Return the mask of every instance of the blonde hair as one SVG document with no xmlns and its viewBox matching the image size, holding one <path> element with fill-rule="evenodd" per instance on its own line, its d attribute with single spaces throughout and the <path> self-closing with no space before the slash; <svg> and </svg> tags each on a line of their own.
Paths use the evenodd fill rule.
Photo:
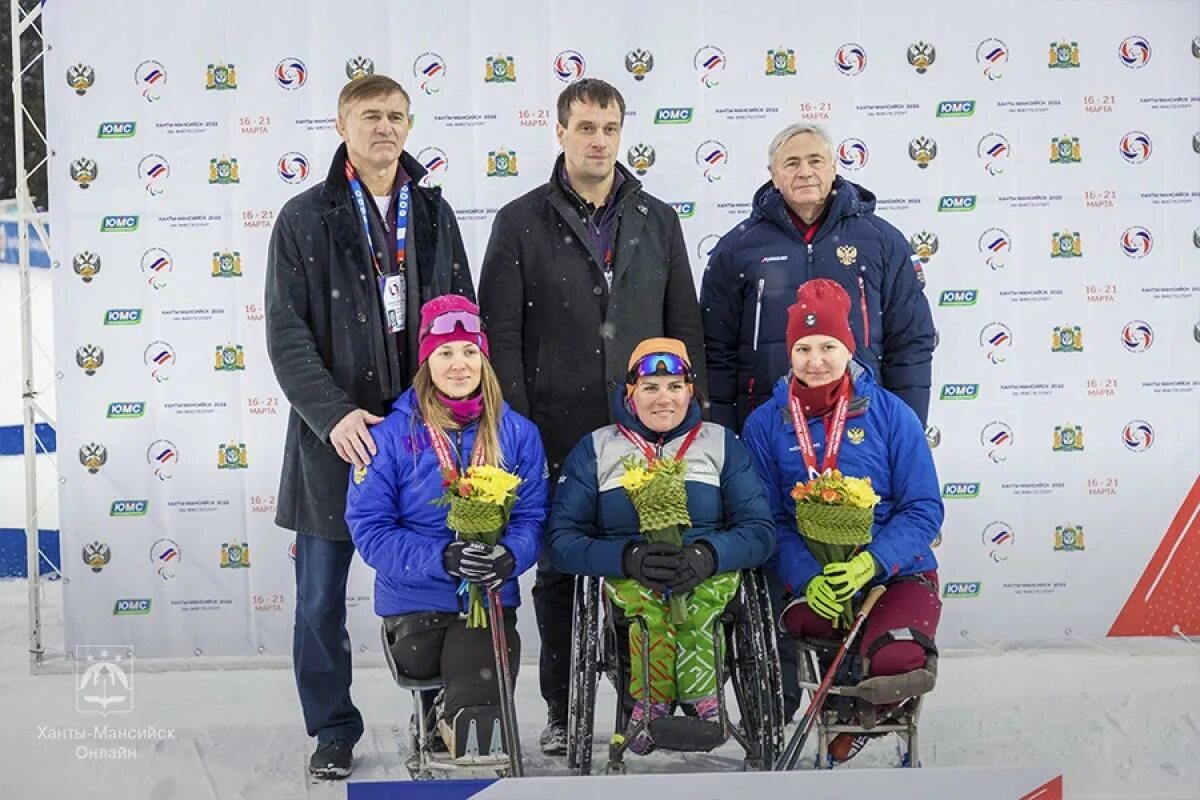
<svg viewBox="0 0 1200 800">
<path fill-rule="evenodd" d="M 483 409 L 475 442 L 475 449 L 482 447 L 483 465 L 504 467 L 504 455 L 501 449 L 499 432 L 503 403 L 502 392 L 498 378 L 486 357 L 481 357 L 480 390 L 483 401 Z M 437 429 L 444 431 L 457 430 L 461 427 L 444 404 L 438 398 L 439 393 L 433 381 L 429 364 L 427 359 L 420 366 L 412 382 L 420 413 L 425 422 Z M 462 454 L 466 460 L 470 454 Z"/>
</svg>

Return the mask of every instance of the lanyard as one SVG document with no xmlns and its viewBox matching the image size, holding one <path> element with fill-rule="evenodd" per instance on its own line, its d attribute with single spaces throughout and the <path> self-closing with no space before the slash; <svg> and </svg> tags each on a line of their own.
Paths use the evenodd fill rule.
<svg viewBox="0 0 1200 800">
<path fill-rule="evenodd" d="M 791 415 L 796 436 L 810 479 L 816 478 L 825 470 L 836 469 L 847 418 L 851 392 L 848 384 L 840 392 L 833 411 L 825 418 L 826 448 L 820 471 L 817 467 L 814 443 L 799 400 L 793 395 L 788 396 Z"/>
<path fill-rule="evenodd" d="M 655 448 L 648 443 L 641 435 L 623 426 L 618 424 L 618 429 L 621 434 L 644 453 L 649 463 L 658 457 Z M 700 431 L 703 423 L 698 423 L 688 433 L 674 457 L 675 461 L 682 461 L 685 455 Z"/>
<path fill-rule="evenodd" d="M 410 209 L 410 181 L 406 181 L 400 188 L 395 201 L 395 210 L 396 262 L 398 271 L 403 271 L 406 259 L 406 247 L 408 220 Z M 349 159 L 345 163 L 345 174 L 358 209 L 374 268 L 378 276 L 383 275 L 371 238 L 365 192 Z"/>
<path fill-rule="evenodd" d="M 453 480 L 458 474 L 458 469 L 455 460 L 452 458 L 447 434 L 426 422 L 424 424 L 442 471 L 448 479 Z M 484 455 L 483 448 L 478 446 L 478 435 L 472 449 L 471 460 L 471 466 L 478 466 L 484 464 Z"/>
</svg>

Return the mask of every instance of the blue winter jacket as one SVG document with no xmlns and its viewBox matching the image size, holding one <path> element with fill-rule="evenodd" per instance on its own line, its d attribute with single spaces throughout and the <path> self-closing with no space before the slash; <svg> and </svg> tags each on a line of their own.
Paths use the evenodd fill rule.
<svg viewBox="0 0 1200 800">
<path fill-rule="evenodd" d="M 466 611 L 467 596 L 456 594 L 460 580 L 447 574 L 443 565 L 443 551 L 456 536 L 446 525 L 448 507 L 431 504 L 443 494 L 441 470 L 421 417 L 413 388 L 398 396 L 388 417 L 371 430 L 378 451 L 359 483 L 352 474 L 348 489 L 346 519 L 354 543 L 366 563 L 376 570 L 375 612 L 382 617 L 421 611 Z M 521 601 L 516 577 L 537 562 L 548 505 L 548 481 L 543 447 L 536 426 L 505 404 L 499 427 L 504 468 L 522 477 L 508 525 L 500 541 L 515 556 L 516 568 L 501 590 L 501 600 L 506 607 L 517 607 Z M 451 432 L 450 441 L 460 468 L 468 462 L 478 428 L 478 421 L 459 432 Z"/>
<path fill-rule="evenodd" d="M 854 391 L 837 467 L 847 476 L 868 477 L 881 500 L 874 513 L 873 541 L 867 547 L 881 569 L 872 584 L 887 582 L 891 577 L 935 570 L 938 566 L 931 547 L 945 517 L 934 462 L 922 428 L 914 413 L 892 393 L 879 386 L 861 363 L 850 362 Z M 795 504 L 789 494 L 797 482 L 807 481 L 807 470 L 797 442 L 789 407 L 789 378 L 777 382 L 772 398 L 757 408 L 748 419 L 742 435 L 761 476 L 776 522 L 777 550 L 772 563 L 792 593 L 798 595 L 821 568 L 796 529 Z M 824 422 L 820 417 L 808 419 L 819 465 L 825 453 Z"/>
<path fill-rule="evenodd" d="M 793 223 L 781 193 L 768 182 L 755 193 L 752 215 L 724 235 L 713 250 L 702 281 L 700 300 L 703 316 L 712 420 L 740 432 L 750 411 L 769 397 L 775 381 L 790 369 L 786 349 L 787 308 L 795 303 L 797 286 L 813 278 L 830 278 L 841 284 L 852 300 L 850 322 L 860 359 L 880 378 L 883 386 L 899 396 L 926 423 L 935 332 L 915 254 L 900 232 L 875 214 L 875 194 L 860 186 L 837 176 L 827 215 L 809 245 Z"/>
<path fill-rule="evenodd" d="M 757 473 L 745 447 L 731 431 L 711 423 L 701 423 L 700 404 L 694 400 L 682 424 L 663 435 L 645 428 L 625 403 L 624 386 L 614 393 L 613 413 L 616 421 L 641 435 L 663 455 L 673 457 L 694 425 L 704 425 L 685 455 L 688 510 L 693 526 L 684 533 L 684 543 L 702 541 L 711 547 L 716 557 L 716 572 L 727 572 L 762 565 L 772 553 L 775 538 L 770 514 Z M 555 493 L 549 525 L 549 548 L 553 567 L 565 573 L 610 577 L 627 577 L 621 562 L 626 545 L 641 538 L 636 510 L 619 482 L 624 472 L 621 458 L 643 454 L 612 424 L 584 437 L 567 456 Z"/>
</svg>

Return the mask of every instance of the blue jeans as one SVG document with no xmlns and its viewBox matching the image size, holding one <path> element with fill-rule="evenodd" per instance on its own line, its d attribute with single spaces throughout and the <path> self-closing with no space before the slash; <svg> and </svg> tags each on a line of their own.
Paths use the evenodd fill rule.
<svg viewBox="0 0 1200 800">
<path fill-rule="evenodd" d="M 345 740 L 354 745 L 364 733 L 363 719 L 350 696 L 352 661 L 349 635 L 346 628 L 346 589 L 348 573 L 355 548 L 350 540 L 331 540 L 299 533 L 296 537 L 296 603 L 293 633 L 293 667 L 307 732 L 322 744 L 335 739 Z"/>
</svg>

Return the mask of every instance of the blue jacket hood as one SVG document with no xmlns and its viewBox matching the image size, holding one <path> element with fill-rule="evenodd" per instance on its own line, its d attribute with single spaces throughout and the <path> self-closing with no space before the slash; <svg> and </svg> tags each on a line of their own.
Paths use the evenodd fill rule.
<svg viewBox="0 0 1200 800">
<path fill-rule="evenodd" d="M 833 183 L 831 204 L 824 228 L 843 218 L 874 212 L 876 207 L 876 195 L 868 189 L 836 175 Z M 795 225 L 791 220 L 783 196 L 771 181 L 767 181 L 755 192 L 751 218 L 769 221 L 788 231 L 795 231 Z"/>
</svg>

